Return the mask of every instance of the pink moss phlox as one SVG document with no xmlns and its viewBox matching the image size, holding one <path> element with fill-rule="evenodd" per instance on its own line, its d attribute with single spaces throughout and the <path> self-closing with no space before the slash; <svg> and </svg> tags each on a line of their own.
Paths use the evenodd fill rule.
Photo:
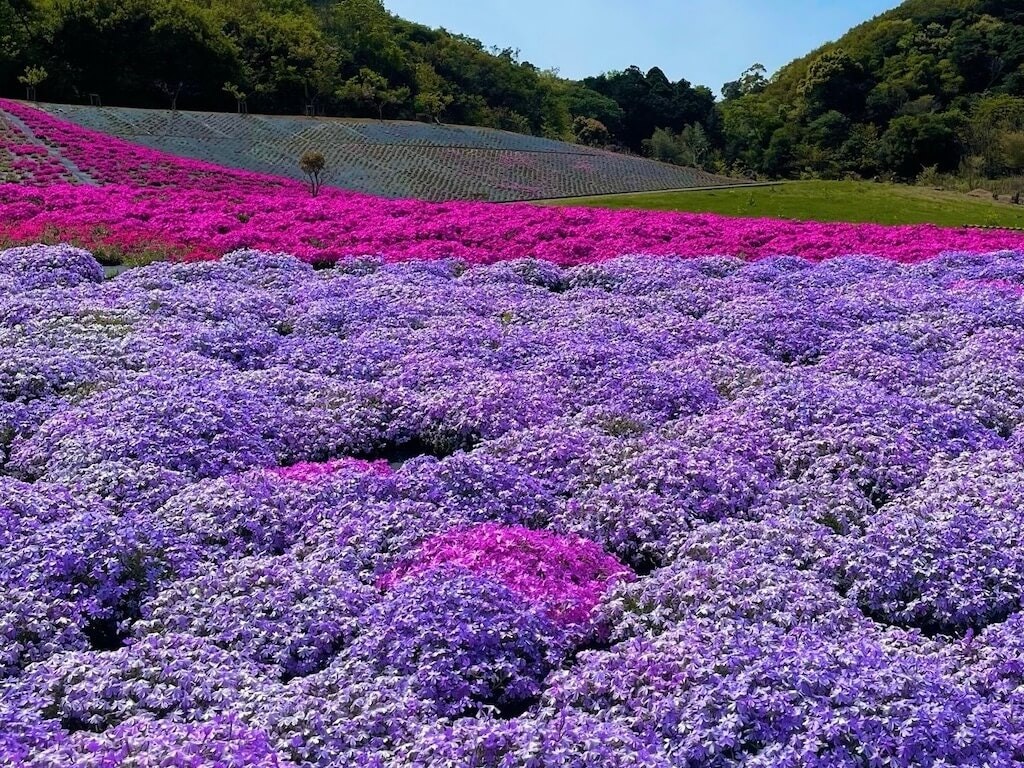
<svg viewBox="0 0 1024 768">
<path fill-rule="evenodd" d="M 947 229 L 929 225 L 901 226 L 737 218 L 707 214 L 545 207 L 527 204 L 450 203 L 381 199 L 338 189 L 325 189 L 314 199 L 300 181 L 231 169 L 165 154 L 65 122 L 42 110 L 22 103 L 0 100 L 0 108 L 24 121 L 39 140 L 98 186 L 71 182 L 56 156 L 26 155 L 40 167 L 19 169 L 20 183 L 0 185 L 0 242 L 24 243 L 57 238 L 91 248 L 108 247 L 127 251 L 156 248 L 187 259 L 210 259 L 241 248 L 290 253 L 307 260 L 329 262 L 370 255 L 382 256 L 388 261 L 455 258 L 472 265 L 534 257 L 565 265 L 599 262 L 625 255 L 680 256 L 734 255 L 751 260 L 780 255 L 798 256 L 815 261 L 851 254 L 875 255 L 907 263 L 921 262 L 946 252 L 989 252 L 1024 248 L 1023 233 L 997 230 Z M 0 129 L 0 151 L 25 144 L 25 137 Z"/>
<path fill-rule="evenodd" d="M 412 559 L 392 571 L 381 579 L 380 586 L 388 589 L 403 581 L 442 566 L 458 566 L 477 574 L 492 576 L 514 592 L 542 607 L 550 617 L 565 625 L 585 624 L 603 594 L 617 581 L 630 581 L 635 577 L 631 571 L 593 542 L 577 537 L 487 523 L 443 533 L 424 542 Z"/>
<path fill-rule="evenodd" d="M 391 469 L 387 462 L 382 460 L 370 461 L 348 458 L 344 458 L 323 462 L 306 462 L 284 467 L 277 467 L 269 470 L 274 474 L 284 478 L 301 482 L 313 482 L 345 471 L 368 471 L 383 475 L 391 474 Z"/>
</svg>

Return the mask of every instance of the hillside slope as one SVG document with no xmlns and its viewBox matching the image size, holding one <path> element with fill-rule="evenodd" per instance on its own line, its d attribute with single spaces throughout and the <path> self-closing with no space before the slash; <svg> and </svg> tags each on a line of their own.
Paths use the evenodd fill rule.
<svg viewBox="0 0 1024 768">
<path fill-rule="evenodd" d="M 985 252 L 1021 248 L 1024 236 L 1015 232 L 942 229 L 930 225 L 901 227 L 742 219 L 708 215 L 545 207 L 523 203 L 437 202 L 386 199 L 328 187 L 315 197 L 303 182 L 190 159 L 152 149 L 62 120 L 33 105 L 0 99 L 0 107 L 9 117 L 0 126 L 0 247 L 43 242 L 73 243 L 90 249 L 108 263 L 149 261 L 155 258 L 213 259 L 240 248 L 285 252 L 323 265 L 351 258 L 378 260 L 455 259 L 469 265 L 537 258 L 565 265 L 597 262 L 627 254 L 682 257 L 725 253 L 749 259 L 785 255 L 817 260 L 854 253 L 914 262 L 947 252 Z"/>
<path fill-rule="evenodd" d="M 741 182 L 691 169 L 562 142 L 486 128 L 424 124 L 415 122 L 273 116 L 57 105 L 41 105 L 50 114 L 78 125 L 176 155 L 245 170 L 303 179 L 296 160 L 305 149 L 316 148 L 327 157 L 327 185 L 387 197 L 432 200 L 483 200 L 497 202 L 729 185 Z"/>
</svg>

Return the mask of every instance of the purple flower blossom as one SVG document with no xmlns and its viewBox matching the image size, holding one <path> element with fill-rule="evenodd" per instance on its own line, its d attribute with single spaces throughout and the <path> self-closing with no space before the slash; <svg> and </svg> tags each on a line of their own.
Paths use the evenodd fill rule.
<svg viewBox="0 0 1024 768">
<path fill-rule="evenodd" d="M 560 634 L 555 625 L 519 595 L 496 581 L 457 568 L 445 567 L 424 573 L 421 577 L 399 585 L 364 615 L 365 629 L 349 650 L 352 657 L 375 668 L 378 674 L 408 676 L 418 693 L 436 704 L 442 713 L 453 716 L 475 708 L 494 707 L 508 710 L 527 704 L 540 694 L 542 680 L 559 659 Z"/>
<path fill-rule="evenodd" d="M 0 250 L 0 273 L 10 280 L 7 290 L 14 292 L 44 288 L 55 286 L 72 287 L 88 282 L 97 283 L 103 280 L 104 270 L 88 251 L 66 245 L 35 245 L 26 247 Z"/>
<path fill-rule="evenodd" d="M 440 766 L 827 768 L 853 765 L 1018 767 L 1024 763 L 1024 668 L 1020 665 L 1024 585 L 1024 411 L 1020 253 L 955 255 L 912 267 L 856 256 L 815 265 L 791 258 L 618 259 L 564 269 L 536 259 L 473 267 L 456 259 L 395 264 L 390 253 L 318 272 L 287 255 L 244 250 L 212 263 L 152 265 L 98 283 L 94 263 L 68 249 L 34 248 L 2 256 L 21 271 L 0 287 L 0 644 L 0 763 L 33 767 L 139 765 L 412 768 Z"/>
<path fill-rule="evenodd" d="M 321 668 L 361 631 L 359 617 L 379 596 L 377 591 L 364 585 L 333 562 L 266 556 L 230 560 L 200 576 L 178 581 L 155 596 L 142 607 L 142 618 L 134 624 L 134 634 L 141 636 L 187 633 L 251 661 L 278 667 L 282 675 L 289 677 L 308 674 Z"/>
</svg>

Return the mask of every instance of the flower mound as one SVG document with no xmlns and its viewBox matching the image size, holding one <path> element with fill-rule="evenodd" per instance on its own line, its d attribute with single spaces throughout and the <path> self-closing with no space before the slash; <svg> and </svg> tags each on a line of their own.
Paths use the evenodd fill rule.
<svg viewBox="0 0 1024 768">
<path fill-rule="evenodd" d="M 841 568 L 851 596 L 884 621 L 936 631 L 958 632 L 998 623 L 1022 608 L 1024 577 L 1024 457 L 984 452 L 937 466 L 913 493 L 881 510 L 867 524 L 864 537 L 849 541 Z"/>
<path fill-rule="evenodd" d="M 218 716 L 207 723 L 178 723 L 170 721 L 155 721 L 142 718 L 132 719 L 102 734 L 77 734 L 66 744 L 49 748 L 34 755 L 24 763 L 25 768 L 40 768 L 57 765 L 72 765 L 84 768 L 104 768 L 115 765 L 130 765 L 139 768 L 160 768 L 171 764 L 179 768 L 209 768 L 213 766 L 247 766 L 253 768 L 292 768 L 294 764 L 282 758 L 263 732 L 249 728 L 232 716 Z"/>
<path fill-rule="evenodd" d="M 256 557 L 230 561 L 200 577 L 180 581 L 159 594 L 143 608 L 142 619 L 133 626 L 137 635 L 185 633 L 202 638 L 215 645 L 258 663 L 276 665 L 285 677 L 308 674 L 324 666 L 337 651 L 353 639 L 360 629 L 358 618 L 373 601 L 377 593 L 343 571 L 324 563 L 298 561 L 283 555 L 277 558 Z"/>
<path fill-rule="evenodd" d="M 516 708 L 540 695 L 540 683 L 557 660 L 558 630 L 549 620 L 509 589 L 487 578 L 448 567 L 426 572 L 412 582 L 401 584 L 365 615 L 365 632 L 352 648 L 352 656 L 376 668 L 379 674 L 409 675 L 422 696 L 436 703 L 443 713 L 453 716 L 478 707 Z"/>
<path fill-rule="evenodd" d="M 0 252 L 0 272 L 10 284 L 12 290 L 32 290 L 49 287 L 71 287 L 84 283 L 97 283 L 103 281 L 104 271 L 88 251 L 66 245 L 52 246 L 34 245 L 26 247 L 10 249 Z"/>
<path fill-rule="evenodd" d="M 627 579 L 629 571 L 593 543 L 578 537 L 561 536 L 542 531 L 531 531 L 524 528 L 486 524 L 440 535 L 425 541 L 412 560 L 389 574 L 383 581 L 385 586 L 416 579 L 426 572 L 441 566 L 452 566 L 493 578 L 521 597 L 540 607 L 554 620 L 562 625 L 585 624 L 603 594 L 615 581 Z"/>
</svg>

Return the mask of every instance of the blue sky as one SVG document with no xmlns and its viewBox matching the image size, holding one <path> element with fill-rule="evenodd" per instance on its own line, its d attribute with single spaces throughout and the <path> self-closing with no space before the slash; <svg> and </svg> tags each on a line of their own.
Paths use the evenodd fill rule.
<svg viewBox="0 0 1024 768">
<path fill-rule="evenodd" d="M 659 65 L 672 81 L 684 77 L 693 83 L 708 85 L 717 95 L 723 83 L 732 79 L 754 62 L 763 63 L 772 73 L 790 60 L 842 35 L 848 28 L 900 4 L 895 0 L 383 0 L 389 10 L 404 18 L 477 38 L 488 46 L 520 48 L 521 58 L 545 69 L 557 68 L 564 77 L 577 78 L 635 64 L 646 70 Z"/>
</svg>

